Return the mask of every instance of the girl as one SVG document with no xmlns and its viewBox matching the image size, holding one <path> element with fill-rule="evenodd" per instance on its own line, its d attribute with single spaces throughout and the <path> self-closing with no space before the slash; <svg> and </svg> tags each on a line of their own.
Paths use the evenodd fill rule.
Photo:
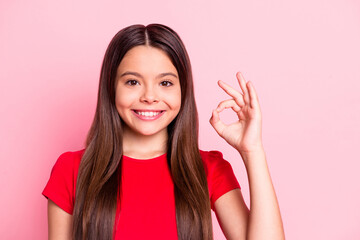
<svg viewBox="0 0 360 240">
<path fill-rule="evenodd" d="M 254 87 L 250 82 L 246 83 L 242 75 L 238 72 L 237 77 L 242 93 L 235 90 L 221 80 L 218 85 L 230 96 L 229 100 L 222 101 L 212 113 L 210 121 L 216 132 L 240 153 L 247 170 L 250 189 L 250 211 L 245 204 L 239 186 L 229 163 L 222 158 L 222 153 L 215 151 L 201 151 L 198 147 L 198 121 L 193 89 L 192 71 L 187 52 L 179 36 L 171 28 L 158 24 L 145 25 L 134 25 L 123 29 L 116 34 L 110 43 L 105 54 L 101 71 L 97 106 L 93 124 L 88 134 L 85 149 L 77 152 L 68 152 L 61 155 L 53 168 L 50 179 L 43 192 L 44 196 L 48 198 L 48 213 L 49 239 L 180 239 L 184 240 L 213 239 L 211 213 L 210 209 L 214 210 L 226 239 L 284 239 L 282 222 L 276 197 L 268 170 L 261 138 L 261 115 L 259 103 Z M 219 113 L 228 107 L 237 113 L 238 121 L 226 126 L 219 118 Z"/>
</svg>

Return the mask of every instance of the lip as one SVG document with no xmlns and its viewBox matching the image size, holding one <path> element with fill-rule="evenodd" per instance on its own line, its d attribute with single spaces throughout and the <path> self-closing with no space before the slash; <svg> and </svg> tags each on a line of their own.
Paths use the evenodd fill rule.
<svg viewBox="0 0 360 240">
<path fill-rule="evenodd" d="M 165 110 L 156 110 L 140 109 L 133 109 L 132 111 L 135 116 L 142 120 L 147 121 L 152 121 L 157 119 L 161 117 L 165 112 Z M 145 116 L 137 114 L 136 112 L 161 112 L 158 115 L 154 116 Z"/>
</svg>

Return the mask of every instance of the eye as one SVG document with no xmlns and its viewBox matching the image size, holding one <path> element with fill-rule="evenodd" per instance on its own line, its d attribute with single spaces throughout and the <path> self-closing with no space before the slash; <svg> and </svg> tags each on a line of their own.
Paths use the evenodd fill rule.
<svg viewBox="0 0 360 240">
<path fill-rule="evenodd" d="M 127 82 L 125 84 L 129 85 L 134 86 L 140 83 L 136 80 L 131 79 L 132 80 L 125 81 Z"/>
<path fill-rule="evenodd" d="M 166 81 L 163 81 L 159 84 L 162 86 L 168 87 L 173 85 L 173 83 L 169 81 L 165 80 Z"/>
</svg>

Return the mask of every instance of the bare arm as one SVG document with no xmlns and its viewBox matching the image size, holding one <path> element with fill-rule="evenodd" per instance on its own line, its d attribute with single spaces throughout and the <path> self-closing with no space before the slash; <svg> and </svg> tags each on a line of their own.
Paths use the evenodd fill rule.
<svg viewBox="0 0 360 240">
<path fill-rule="evenodd" d="M 51 240 L 71 240 L 71 233 L 72 215 L 68 213 L 63 210 L 51 200 L 49 198 L 48 203 L 48 239 Z"/>
<path fill-rule="evenodd" d="M 248 174 L 250 193 L 250 212 L 244 202 L 240 189 L 235 189 L 223 195 L 214 203 L 215 207 L 215 212 L 220 226 L 226 238 L 230 240 L 250 239 L 285 239 L 281 217 L 279 207 L 266 162 L 264 152 L 258 152 L 258 153 L 244 157 L 251 166 L 246 166 Z"/>
<path fill-rule="evenodd" d="M 235 189 L 226 193 L 216 200 L 214 204 L 216 217 L 223 232 L 227 240 L 244 240 L 246 239 L 248 219 L 249 217 L 249 210 L 244 202 L 242 194 L 240 189 Z"/>
<path fill-rule="evenodd" d="M 250 195 L 250 210 L 247 233 L 247 239 L 285 239 L 285 237 L 279 206 L 271 179 L 266 160 L 265 153 L 262 149 L 255 152 L 242 155 L 247 171 L 249 181 Z"/>
<path fill-rule="evenodd" d="M 260 150 L 256 152 L 250 153 L 246 155 L 242 154 L 243 159 L 246 167 L 248 176 L 250 193 L 250 210 L 247 233 L 247 239 L 285 239 L 282 221 L 277 199 L 270 175 L 267 164 L 264 150 Z"/>
<path fill-rule="evenodd" d="M 250 209 L 247 213 L 247 208 L 243 200 L 240 190 L 228 192 L 222 196 L 214 203 L 215 207 L 215 211 L 221 227 L 225 235 L 229 239 L 241 239 L 256 240 L 260 239 L 273 240 L 280 240 L 285 239 L 282 221 L 277 199 L 268 168 L 264 148 L 263 150 L 261 131 L 262 120 L 259 102 L 258 98 L 252 83 L 246 83 L 242 75 L 238 72 L 237 77 L 242 93 L 238 91 L 221 81 L 219 81 L 219 86 L 233 98 L 221 102 L 217 108 L 213 111 L 210 122 L 219 135 L 238 151 L 246 167 L 249 182 L 250 198 Z M 238 121 L 228 125 L 224 124 L 220 119 L 219 113 L 227 108 L 231 108 L 238 115 Z"/>
</svg>

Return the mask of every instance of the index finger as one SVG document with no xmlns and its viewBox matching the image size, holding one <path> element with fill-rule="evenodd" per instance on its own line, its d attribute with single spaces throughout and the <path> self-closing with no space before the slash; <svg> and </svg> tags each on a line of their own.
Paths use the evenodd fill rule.
<svg viewBox="0 0 360 240">
<path fill-rule="evenodd" d="M 241 72 L 239 72 L 236 74 L 238 81 L 238 82 L 242 90 L 244 98 L 245 103 L 249 104 L 250 102 L 249 94 L 248 90 L 246 86 L 246 82 Z"/>
<path fill-rule="evenodd" d="M 220 80 L 219 79 L 218 84 L 228 95 L 229 95 L 234 98 L 234 99 L 239 106 L 243 106 L 244 105 L 244 101 L 243 96 L 240 92 L 231 87 L 231 86 Z"/>
</svg>

